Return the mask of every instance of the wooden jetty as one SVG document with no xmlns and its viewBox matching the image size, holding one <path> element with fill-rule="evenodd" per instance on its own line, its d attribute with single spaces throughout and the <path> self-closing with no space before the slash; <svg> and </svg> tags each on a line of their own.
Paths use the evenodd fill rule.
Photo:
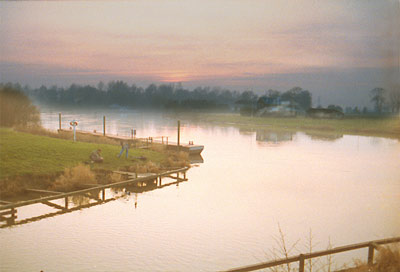
<svg viewBox="0 0 400 272">
<path fill-rule="evenodd" d="M 130 137 L 126 136 L 123 136 L 106 134 L 106 116 L 103 116 L 103 131 L 102 133 L 95 130 L 92 132 L 79 130 L 76 130 L 77 135 L 78 134 L 88 135 L 101 137 L 105 137 L 119 141 L 123 140 L 134 143 L 136 148 L 148 148 L 152 143 L 166 145 L 167 149 L 186 152 L 190 154 L 199 154 L 203 151 L 204 147 L 203 145 L 195 145 L 192 140 L 187 144 L 182 144 L 180 141 L 180 121 L 177 122 L 177 143 L 169 142 L 169 136 L 163 136 L 143 138 L 136 138 L 136 130 L 131 129 L 131 133 Z M 62 115 L 63 114 L 59 113 L 59 127 L 57 131 L 60 132 L 73 133 L 73 131 L 71 130 L 62 129 Z M 74 132 L 77 122 L 74 122 Z"/>
<path fill-rule="evenodd" d="M 125 136 L 115 135 L 108 134 L 104 136 L 102 133 L 85 131 L 77 130 L 77 135 L 81 134 L 84 135 L 89 135 L 99 137 L 104 137 L 115 140 L 120 141 L 125 141 L 130 142 L 137 148 L 150 148 L 154 144 L 158 144 L 165 145 L 168 150 L 188 152 L 191 155 L 196 155 L 200 154 L 203 150 L 205 146 L 195 144 L 191 141 L 187 144 L 179 144 L 175 142 L 170 142 L 168 136 L 163 136 L 143 138 L 134 138 Z M 71 130 L 60 129 L 59 132 L 68 133 L 72 133 Z"/>
<path fill-rule="evenodd" d="M 186 173 L 189 167 L 185 167 L 167 171 L 160 173 L 152 173 L 140 174 L 129 172 L 113 171 L 127 178 L 126 180 L 114 183 L 102 185 L 94 184 L 86 184 L 88 188 L 76 191 L 68 192 L 61 192 L 37 189 L 27 189 L 28 192 L 41 195 L 39 197 L 22 201 L 12 202 L 0 200 L 0 222 L 4 222 L 0 228 L 5 228 L 10 226 L 23 224 L 66 213 L 106 203 L 113 200 L 117 199 L 117 197 L 107 199 L 105 190 L 113 188 L 125 188 L 124 192 L 140 193 L 166 187 L 166 186 L 177 185 L 182 182 L 187 181 L 186 177 Z M 17 221 L 17 208 L 34 204 L 43 204 L 58 210 L 52 213 L 42 215 Z M 69 197 L 80 196 L 90 198 L 96 202 L 90 203 L 73 207 L 69 207 Z M 64 200 L 64 205 L 53 203 L 54 200 Z M 173 180 L 173 182 L 162 182 L 163 179 Z"/>
<path fill-rule="evenodd" d="M 191 155 L 197 155 L 201 153 L 203 151 L 204 147 L 203 145 L 196 145 L 191 142 L 188 144 L 182 144 L 178 145 L 175 143 L 170 144 L 167 146 L 167 150 L 168 149 L 176 151 L 181 151 L 189 153 Z"/>
</svg>

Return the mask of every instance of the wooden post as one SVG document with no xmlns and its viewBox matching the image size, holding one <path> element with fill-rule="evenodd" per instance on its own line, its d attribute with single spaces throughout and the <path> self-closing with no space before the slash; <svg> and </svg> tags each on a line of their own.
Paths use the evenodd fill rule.
<svg viewBox="0 0 400 272">
<path fill-rule="evenodd" d="M 103 116 L 103 136 L 107 135 L 106 134 L 106 118 L 107 117 Z"/>
<path fill-rule="evenodd" d="M 168 137 L 166 137 L 166 144 L 168 147 Z"/>
<path fill-rule="evenodd" d="M 164 144 L 164 136 L 162 136 L 162 144 Z"/>
<path fill-rule="evenodd" d="M 59 129 L 61 132 L 61 113 L 59 113 Z"/>
<path fill-rule="evenodd" d="M 105 201 L 105 189 L 103 189 L 102 192 L 102 201 Z"/>
<path fill-rule="evenodd" d="M 180 141 L 180 120 L 178 120 L 177 135 L 177 145 L 179 151 Z"/>
<path fill-rule="evenodd" d="M 65 197 L 65 208 L 67 211 L 68 207 L 68 197 L 69 196 Z"/>
<path fill-rule="evenodd" d="M 183 172 L 184 176 L 184 179 L 186 179 L 186 172 L 187 171 Z"/>
<path fill-rule="evenodd" d="M 17 214 L 17 210 L 14 208 L 11 209 L 11 214 L 9 219 L 7 221 L 8 224 L 15 224 L 15 220 L 17 217 L 16 212 Z"/>
<path fill-rule="evenodd" d="M 304 272 L 304 256 L 305 255 L 301 254 L 299 256 L 299 272 Z"/>
<path fill-rule="evenodd" d="M 133 140 L 133 129 L 131 129 L 131 137 Z"/>
<path fill-rule="evenodd" d="M 374 251 L 374 245 L 372 244 L 370 244 L 368 248 L 368 265 L 371 266 L 373 265 Z"/>
</svg>

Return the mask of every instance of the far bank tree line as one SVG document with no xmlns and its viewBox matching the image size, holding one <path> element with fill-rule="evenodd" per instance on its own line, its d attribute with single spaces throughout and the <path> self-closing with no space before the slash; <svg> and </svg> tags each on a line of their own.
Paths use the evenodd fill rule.
<svg viewBox="0 0 400 272">
<path fill-rule="evenodd" d="M 97 86 L 72 84 L 70 87 L 66 88 L 54 86 L 50 87 L 42 86 L 38 88 L 23 87 L 18 84 L 2 84 L 2 86 L 6 86 L 21 90 L 31 98 L 39 103 L 56 105 L 79 106 L 117 106 L 138 108 L 167 109 L 230 110 L 243 105 L 253 105 L 255 106 L 260 96 L 252 91 L 239 92 L 217 87 L 198 87 L 192 90 L 184 89 L 181 84 L 163 84 L 159 85 L 151 84 L 145 88 L 139 87 L 135 85 L 129 85 L 122 81 L 112 81 L 107 84 L 100 82 Z M 290 100 L 299 104 L 306 108 L 311 107 L 312 101 L 311 93 L 298 87 L 296 87 L 282 93 L 275 90 L 270 90 L 263 96 L 280 97 L 284 100 Z"/>
<path fill-rule="evenodd" d="M 243 109 L 248 111 L 257 110 L 263 102 L 268 101 L 274 104 L 284 102 L 305 111 L 312 107 L 312 93 L 297 86 L 284 92 L 270 89 L 262 95 L 258 95 L 252 91 L 239 92 L 221 88 L 200 87 L 190 90 L 183 88 L 181 84 L 163 84 L 159 85 L 151 84 L 146 88 L 130 85 L 123 81 L 112 81 L 107 84 L 100 82 L 97 86 L 73 84 L 67 88 L 54 86 L 50 87 L 42 86 L 38 88 L 22 87 L 18 84 L 0 84 L 1 88 L 8 87 L 20 90 L 39 103 L 53 105 L 94 107 L 103 106 L 117 106 L 134 108 L 160 110 L 204 110 L 223 111 Z M 396 113 L 400 111 L 400 91 L 398 87 L 388 91 L 382 88 L 376 88 L 369 92 L 371 100 L 374 104 L 376 113 L 389 112 Z M 368 109 L 350 108 L 343 108 L 337 105 L 329 105 L 328 108 L 357 114 L 366 113 Z"/>
</svg>

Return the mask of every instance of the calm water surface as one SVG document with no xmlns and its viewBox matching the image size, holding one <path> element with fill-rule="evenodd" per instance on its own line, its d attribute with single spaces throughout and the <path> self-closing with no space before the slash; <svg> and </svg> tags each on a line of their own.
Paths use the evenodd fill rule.
<svg viewBox="0 0 400 272">
<path fill-rule="evenodd" d="M 190 169 L 187 174 L 188 182 L 140 194 L 125 196 L 105 204 L 26 224 L 0 230 L 0 271 L 213 271 L 251 264 L 271 259 L 273 249 L 279 247 L 275 240 L 279 236 L 278 223 L 284 233 L 288 246 L 300 239 L 292 255 L 307 251 L 308 233 L 312 230 L 314 250 L 326 249 L 329 240 L 337 246 L 400 235 L 400 143 L 396 140 L 371 137 L 334 135 L 330 137 L 323 137 L 301 133 L 278 133 L 266 130 L 242 130 L 231 127 L 223 127 L 185 121 L 181 130 L 182 142 L 192 141 L 206 146 L 203 153 L 204 162 Z M 107 115 L 107 131 L 114 134 L 129 135 L 131 128 L 136 128 L 138 137 L 169 135 L 172 139 L 176 137 L 176 119 L 164 117 L 160 114 L 143 113 L 131 111 L 110 110 L 105 112 L 64 112 L 63 117 L 63 128 L 67 128 L 72 118 L 78 120 L 80 129 L 102 131 L 102 115 Z M 58 112 L 46 108 L 42 114 L 43 126 L 53 129 L 58 129 Z M 49 212 L 53 209 L 39 204 L 18 209 L 18 217 Z M 348 253 L 346 258 L 366 258 L 366 250 Z M 339 255 L 335 259 L 339 267 L 345 259 Z"/>
</svg>

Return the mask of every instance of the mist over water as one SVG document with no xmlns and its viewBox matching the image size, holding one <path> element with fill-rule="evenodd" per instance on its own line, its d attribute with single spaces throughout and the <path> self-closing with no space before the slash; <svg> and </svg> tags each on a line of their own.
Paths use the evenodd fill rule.
<svg viewBox="0 0 400 272">
<path fill-rule="evenodd" d="M 232 127 L 222 127 L 200 122 L 182 121 L 181 137 L 183 142 L 193 141 L 206 147 L 202 153 L 204 161 L 187 171 L 187 182 L 140 194 L 127 196 L 102 205 L 6 229 L 0 229 L 0 241 L 4 246 L 0 250 L 0 271 L 45 270 L 86 271 L 216 271 L 272 259 L 270 250 L 278 247 L 274 239 L 279 234 L 278 223 L 285 234 L 289 245 L 301 239 L 292 255 L 307 251 L 306 242 L 311 228 L 313 234 L 314 250 L 326 249 L 329 239 L 334 246 L 338 246 L 400 235 L 400 144 L 398 140 L 372 137 L 341 135 L 324 136 L 301 133 L 279 132 L 262 129 L 240 129 Z M 131 129 L 137 129 L 137 137 L 168 136 L 173 140 L 176 136 L 176 119 L 156 113 L 114 109 L 99 111 L 63 111 L 63 128 L 67 130 L 69 121 L 78 120 L 78 129 L 102 131 L 102 117 L 106 116 L 106 133 L 130 136 Z M 54 130 L 58 128 L 58 110 L 42 109 L 41 119 L 44 127 Z M 20 208 L 17 216 L 30 216 L 40 211 L 45 213 L 52 209 L 41 204 Z M 356 251 L 345 255 L 335 255 L 334 261 L 339 265 L 354 258 L 366 258 L 366 251 Z M 110 196 L 116 193 L 109 191 Z"/>
</svg>

